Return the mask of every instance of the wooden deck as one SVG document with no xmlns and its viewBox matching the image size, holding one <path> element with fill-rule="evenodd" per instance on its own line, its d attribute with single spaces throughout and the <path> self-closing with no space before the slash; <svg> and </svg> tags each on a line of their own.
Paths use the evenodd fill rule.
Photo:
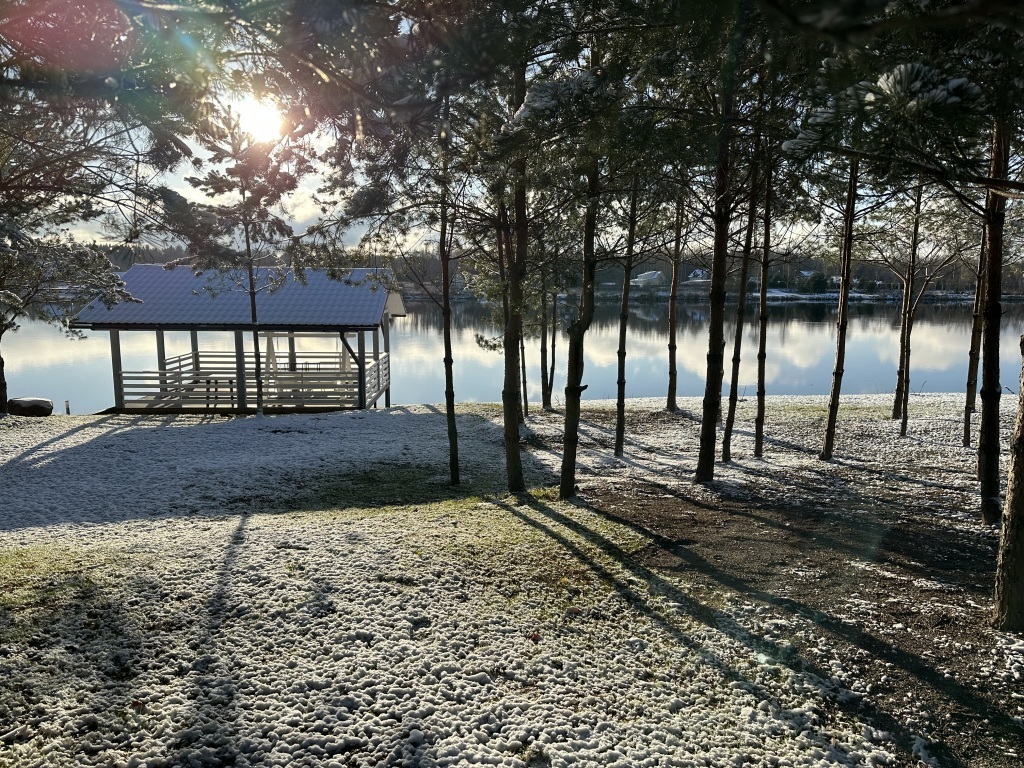
<svg viewBox="0 0 1024 768">
<path fill-rule="evenodd" d="M 123 411 L 198 412 L 252 412 L 256 410 L 257 393 L 254 358 L 248 354 L 243 369 L 238 366 L 234 353 L 201 351 L 168 358 L 164 371 L 122 371 L 118 383 L 124 396 Z M 381 354 L 378 360 L 369 360 L 363 372 L 353 359 L 329 353 L 304 353 L 292 358 L 286 353 L 278 353 L 262 366 L 263 406 L 266 412 L 321 411 L 365 408 L 374 405 L 390 386 L 390 359 L 388 354 Z"/>
</svg>

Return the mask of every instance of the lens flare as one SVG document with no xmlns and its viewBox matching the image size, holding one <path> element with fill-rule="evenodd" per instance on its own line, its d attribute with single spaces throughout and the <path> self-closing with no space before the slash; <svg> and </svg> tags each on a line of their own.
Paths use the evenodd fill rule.
<svg viewBox="0 0 1024 768">
<path fill-rule="evenodd" d="M 281 137 L 283 125 L 282 115 L 275 105 L 250 97 L 238 101 L 232 104 L 231 108 L 238 118 L 240 128 L 251 136 L 254 141 L 259 142 L 274 141 Z"/>
</svg>

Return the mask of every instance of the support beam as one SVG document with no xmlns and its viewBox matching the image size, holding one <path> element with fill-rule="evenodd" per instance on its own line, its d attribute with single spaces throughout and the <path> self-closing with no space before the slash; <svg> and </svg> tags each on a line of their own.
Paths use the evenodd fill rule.
<svg viewBox="0 0 1024 768">
<path fill-rule="evenodd" d="M 288 331 L 288 371 L 293 372 L 297 371 L 296 348 L 296 343 L 294 331 Z"/>
<path fill-rule="evenodd" d="M 119 331 L 115 330 L 110 330 L 110 339 L 113 379 L 115 409 L 123 411 L 125 407 L 125 399 L 122 362 L 119 335 Z"/>
<path fill-rule="evenodd" d="M 234 331 L 234 337 L 236 364 L 236 382 L 234 390 L 236 394 L 236 408 L 243 411 L 247 406 L 244 336 L 242 331 Z"/>
<path fill-rule="evenodd" d="M 380 345 L 379 328 L 375 328 L 371 333 L 372 345 L 372 354 L 375 365 L 379 366 L 380 362 L 380 353 L 381 355 Z M 375 387 L 375 396 L 373 401 L 373 405 L 376 409 L 379 395 Z"/>
<path fill-rule="evenodd" d="M 341 331 L 340 335 L 342 346 L 340 356 L 340 368 L 343 374 L 347 374 L 350 368 L 350 364 L 349 360 L 352 353 L 351 347 L 348 342 L 347 334 Z"/>
<path fill-rule="evenodd" d="M 359 376 L 359 409 L 365 409 L 367 405 L 367 390 L 366 371 L 367 367 L 365 335 L 365 331 L 358 331 L 357 336 L 357 341 Z"/>
<path fill-rule="evenodd" d="M 167 366 L 166 349 L 164 331 L 159 329 L 155 331 L 156 337 L 157 363 L 158 371 L 160 374 L 159 381 L 160 383 L 159 390 L 163 395 L 168 391 L 167 382 Z"/>
<path fill-rule="evenodd" d="M 388 362 L 389 368 L 391 364 L 390 355 L 390 316 L 386 311 L 382 318 L 381 327 L 381 331 L 383 339 L 383 352 L 389 356 Z M 389 384 L 385 391 L 385 407 L 391 408 L 391 398 L 390 375 L 389 373 Z"/>
<path fill-rule="evenodd" d="M 193 371 L 199 371 L 201 367 L 198 340 L 198 331 L 193 328 L 190 332 L 190 343 Z"/>
<path fill-rule="evenodd" d="M 344 352 L 351 356 L 355 361 L 357 370 L 358 394 L 357 406 L 361 409 L 365 408 L 366 395 L 365 382 L 365 368 L 360 357 L 352 349 L 347 338 L 347 334 L 341 332 L 340 337 Z"/>
</svg>

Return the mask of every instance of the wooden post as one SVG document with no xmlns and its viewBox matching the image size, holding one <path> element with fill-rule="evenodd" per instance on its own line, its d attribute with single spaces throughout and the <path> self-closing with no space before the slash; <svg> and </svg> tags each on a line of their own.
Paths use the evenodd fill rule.
<svg viewBox="0 0 1024 768">
<path fill-rule="evenodd" d="M 193 329 L 190 332 L 190 341 L 192 361 L 193 371 L 199 371 L 201 367 L 200 362 L 200 357 L 198 343 L 198 334 L 197 330 Z"/>
<path fill-rule="evenodd" d="M 288 331 L 288 371 L 293 372 L 297 371 L 296 350 L 296 345 L 294 331 Z"/>
<path fill-rule="evenodd" d="M 242 331 L 235 331 L 234 334 L 236 365 L 236 383 L 235 387 L 236 397 L 236 406 L 239 410 L 243 410 L 247 408 L 246 384 L 245 361 L 244 337 Z"/>
<path fill-rule="evenodd" d="M 163 395 L 168 391 L 167 382 L 167 368 L 165 339 L 163 330 L 157 329 L 156 334 L 157 362 L 158 372 L 160 373 L 159 380 L 159 390 Z"/>
<path fill-rule="evenodd" d="M 342 345 L 343 355 L 346 360 L 350 357 L 355 361 L 358 389 L 357 407 L 361 408 L 365 408 L 365 369 L 360 359 L 350 345 L 346 333 L 341 333 L 340 338 Z M 361 333 L 360 335 L 360 347 L 362 347 Z"/>
<path fill-rule="evenodd" d="M 340 366 L 344 379 L 350 368 L 349 358 L 350 354 L 350 348 L 348 342 L 346 332 L 340 334 L 342 345 L 340 360 Z"/>
<path fill-rule="evenodd" d="M 375 363 L 375 368 L 377 380 L 380 381 L 380 340 L 378 332 L 379 328 L 374 328 L 371 334 L 373 359 Z M 374 391 L 373 407 L 376 407 L 380 392 L 375 384 Z"/>
<path fill-rule="evenodd" d="M 110 339 L 115 407 L 119 411 L 125 410 L 125 399 L 122 364 L 119 336 L 119 331 L 115 330 L 110 330 Z"/>
<path fill-rule="evenodd" d="M 383 340 L 383 351 L 388 356 L 389 376 L 389 383 L 385 391 L 385 407 L 391 407 L 390 366 L 390 342 L 389 337 L 390 319 L 389 315 L 385 311 L 381 325 L 381 329 Z"/>
<path fill-rule="evenodd" d="M 359 386 L 359 409 L 365 409 L 367 404 L 366 355 L 365 332 L 361 330 L 357 332 L 357 347 Z"/>
</svg>

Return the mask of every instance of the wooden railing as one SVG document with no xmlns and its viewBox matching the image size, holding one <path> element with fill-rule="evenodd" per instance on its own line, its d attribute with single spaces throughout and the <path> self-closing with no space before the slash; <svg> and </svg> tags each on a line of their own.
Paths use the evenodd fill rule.
<svg viewBox="0 0 1024 768">
<path fill-rule="evenodd" d="M 237 384 L 234 371 L 208 369 L 200 371 L 123 371 L 121 376 L 126 408 L 147 407 L 177 407 L 185 409 L 200 408 L 221 408 L 234 409 L 239 407 Z"/>
<path fill-rule="evenodd" d="M 163 371 L 125 371 L 120 374 L 126 409 L 205 410 L 228 410 L 255 409 L 257 401 L 255 360 L 251 354 L 244 358 L 244 370 L 239 372 L 234 352 L 201 351 L 167 358 Z M 359 369 L 351 358 L 347 358 L 348 367 L 343 369 L 337 353 L 300 353 L 291 358 L 287 352 L 274 355 L 277 370 L 260 359 L 264 407 L 273 410 L 352 408 L 366 407 L 375 403 L 390 385 L 390 358 L 386 353 L 377 361 L 368 361 L 362 388 Z"/>
<path fill-rule="evenodd" d="M 390 387 L 390 360 L 388 354 L 382 354 L 379 360 L 371 362 L 368 366 L 366 372 L 366 405 L 374 404 L 380 396 Z"/>
</svg>

